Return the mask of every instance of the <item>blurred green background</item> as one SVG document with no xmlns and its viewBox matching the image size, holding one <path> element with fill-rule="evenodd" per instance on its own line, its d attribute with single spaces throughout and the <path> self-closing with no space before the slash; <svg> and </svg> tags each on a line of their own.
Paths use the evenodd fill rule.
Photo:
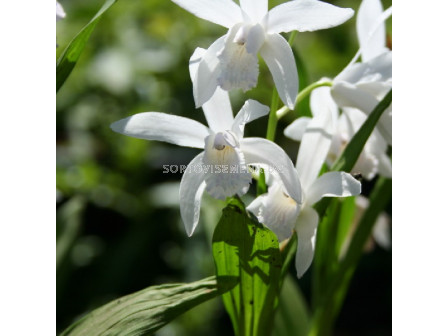
<svg viewBox="0 0 448 336">
<path fill-rule="evenodd" d="M 218 37 L 226 33 L 226 29 L 195 17 L 168 0 L 121 0 L 105 13 L 93 33 L 75 69 L 57 95 L 57 332 L 61 331 L 83 314 L 117 297 L 154 285 L 169 282 L 187 282 L 201 279 L 215 273 L 211 251 L 211 237 L 224 203 L 204 195 L 199 226 L 193 237 L 187 238 L 180 218 L 178 203 L 178 190 L 181 174 L 163 174 L 162 164 L 186 165 L 200 151 L 162 143 L 135 139 L 114 133 L 108 128 L 112 122 L 139 112 L 156 111 L 185 116 L 205 123 L 202 110 L 195 109 L 188 69 L 188 60 L 196 47 L 206 48 Z M 377 248 L 364 257 L 356 273 L 345 304 L 336 325 L 335 335 L 391 335 L 391 252 Z M 328 30 L 298 34 L 293 47 L 300 59 L 301 87 L 323 77 L 335 77 L 358 50 L 355 22 L 354 18 L 341 26 Z M 219 298 L 193 309 L 159 331 L 156 335 L 232 335 L 231 325 Z M 57 23 L 57 57 L 76 34 L 95 14 L 103 4 L 103 0 L 61 0 L 67 16 Z M 272 92 L 272 77 L 261 60 L 258 87 L 246 93 L 231 92 L 235 114 L 247 98 L 253 98 L 269 106 Z M 298 144 L 284 137 L 281 132 L 298 114 L 291 113 L 279 123 L 276 140 L 295 161 Z M 267 122 L 266 118 L 247 125 L 246 136 L 265 136 Z M 309 271 L 303 279 L 296 281 L 309 301 L 310 277 Z M 328 1 L 342 7 L 358 9 L 360 1 Z M 299 113 L 309 113 L 303 103 L 299 108 Z M 284 1 L 269 1 L 270 8 Z M 391 1 L 382 1 L 385 8 L 391 6 Z M 389 21 L 387 34 L 391 38 L 391 25 Z"/>
</svg>

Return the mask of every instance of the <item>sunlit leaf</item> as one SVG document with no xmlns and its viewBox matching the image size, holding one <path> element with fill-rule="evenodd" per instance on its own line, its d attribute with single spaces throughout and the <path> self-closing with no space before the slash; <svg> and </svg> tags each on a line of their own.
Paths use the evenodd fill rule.
<svg viewBox="0 0 448 336">
<path fill-rule="evenodd" d="M 57 62 L 56 75 L 56 90 L 57 92 L 64 83 L 70 74 L 77 62 L 89 38 L 99 20 L 104 12 L 112 6 L 117 0 L 107 0 L 101 8 L 91 20 L 74 38 L 69 44 L 63 52 L 59 58 Z"/>
<path fill-rule="evenodd" d="M 168 284 L 149 287 L 138 292 L 119 298 L 93 311 L 66 329 L 60 336 L 94 336 L 98 335 L 109 336 L 128 336 L 147 335 L 157 330 L 188 310 L 227 291 L 235 285 L 235 278 L 221 278 L 219 284 L 214 276 L 196 282 L 185 284 Z"/>
<path fill-rule="evenodd" d="M 231 317 L 236 335 L 269 335 L 273 325 L 274 310 L 279 294 L 279 283 L 282 264 L 282 258 L 280 254 L 278 240 L 274 233 L 246 215 L 244 204 L 235 200 L 223 210 L 223 214 L 215 230 L 213 238 L 213 251 L 219 283 L 220 276 L 227 276 L 238 277 L 240 282 L 237 286 L 223 296 L 225 306 Z"/>
</svg>

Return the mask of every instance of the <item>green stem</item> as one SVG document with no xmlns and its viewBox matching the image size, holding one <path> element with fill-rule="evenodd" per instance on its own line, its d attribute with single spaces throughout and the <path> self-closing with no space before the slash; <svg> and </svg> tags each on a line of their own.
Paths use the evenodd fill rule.
<svg viewBox="0 0 448 336">
<path fill-rule="evenodd" d="M 324 86 L 332 86 L 332 82 L 330 81 L 324 80 L 326 81 L 319 81 L 311 84 L 304 89 L 300 91 L 296 98 L 294 106 L 295 106 L 300 102 L 307 96 L 316 88 Z M 286 106 L 284 106 L 276 112 L 277 121 L 287 114 L 291 110 Z"/>
<path fill-rule="evenodd" d="M 275 137 L 276 130 L 277 124 L 278 119 L 277 121 L 276 111 L 278 107 L 279 96 L 277 91 L 274 87 L 271 102 L 271 107 L 268 122 L 268 126 L 267 131 L 266 138 L 271 141 L 274 141 Z"/>
</svg>

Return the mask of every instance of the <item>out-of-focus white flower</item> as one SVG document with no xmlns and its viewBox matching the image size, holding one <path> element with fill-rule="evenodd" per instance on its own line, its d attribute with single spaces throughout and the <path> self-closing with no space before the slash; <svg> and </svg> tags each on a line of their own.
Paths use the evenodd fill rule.
<svg viewBox="0 0 448 336">
<path fill-rule="evenodd" d="M 61 4 L 57 1 L 56 2 L 56 21 L 58 21 L 64 18 L 65 18 L 66 14 Z"/>
<path fill-rule="evenodd" d="M 113 123 L 110 127 L 116 132 L 137 138 L 162 141 L 188 147 L 205 149 L 193 159 L 186 168 L 180 184 L 180 211 L 188 236 L 192 235 L 198 223 L 202 195 L 205 189 L 213 198 L 222 199 L 237 194 L 241 195 L 247 192 L 252 177 L 247 168 L 248 165 L 261 165 L 277 168 L 279 178 L 286 187 L 287 191 L 296 202 L 301 203 L 301 190 L 295 169 L 291 161 L 284 151 L 273 142 L 260 138 L 243 138 L 245 124 L 268 114 L 269 108 L 253 100 L 248 99 L 234 119 L 227 92 L 218 89 L 210 100 L 202 106 L 210 128 L 198 122 L 187 118 L 156 112 L 140 113 Z M 205 50 L 198 48 L 192 58 L 201 58 Z M 191 61 L 190 70 L 191 75 L 197 72 L 197 63 Z"/>
<path fill-rule="evenodd" d="M 333 101 L 333 104 L 324 104 L 330 112 L 317 114 L 313 118 L 302 124 L 302 140 L 299 151 L 296 166 L 300 183 L 302 188 L 302 204 L 297 204 L 290 196 L 283 183 L 276 178 L 268 180 L 269 187 L 268 193 L 258 197 L 248 206 L 248 210 L 254 213 L 260 221 L 272 230 L 278 237 L 280 241 L 291 236 L 294 228 L 298 238 L 298 247 L 295 261 L 297 276 L 300 278 L 310 266 L 314 255 L 316 233 L 319 217 L 313 206 L 323 197 L 343 197 L 359 195 L 361 191 L 361 183 L 346 172 L 329 172 L 318 176 L 330 148 L 335 127 L 334 119 L 337 115 L 337 108 Z"/>
<path fill-rule="evenodd" d="M 384 12 L 380 0 L 363 0 L 360 7 L 357 18 L 357 30 L 361 53 L 363 62 L 351 64 L 342 71 L 334 80 L 331 93 L 336 103 L 342 108 L 347 107 L 356 108 L 369 115 L 380 101 L 382 100 L 392 87 L 392 52 L 386 48 L 386 41 L 384 20 L 391 14 L 391 8 Z M 377 126 L 379 131 L 389 145 L 392 145 L 392 105 L 382 115 Z"/>
<path fill-rule="evenodd" d="M 320 114 L 329 114 L 333 120 L 331 145 L 327 157 L 325 161 L 331 166 L 342 153 L 354 135 L 360 128 L 367 118 L 366 114 L 357 109 L 351 108 L 344 108 L 342 114 L 338 116 L 338 109 L 330 93 L 330 87 L 322 87 L 314 90 L 311 95 L 311 110 L 314 117 Z M 376 128 L 367 141 L 356 163 L 352 170 L 353 173 L 360 173 L 365 180 L 370 180 L 378 174 L 388 178 L 392 177 L 392 166 L 391 161 L 387 154 L 387 143 Z M 296 120 L 285 129 L 285 135 L 290 138 L 297 141 L 301 141 L 305 130 L 311 118 L 303 117 Z"/>
<path fill-rule="evenodd" d="M 223 26 L 229 29 L 228 33 L 215 41 L 209 48 L 202 59 L 196 76 L 193 80 L 193 88 L 196 107 L 202 106 L 211 97 L 218 86 L 225 90 L 240 88 L 246 91 L 256 86 L 258 78 L 258 52 L 265 61 L 272 74 L 279 95 L 284 104 L 293 110 L 298 88 L 298 75 L 293 53 L 287 41 L 278 33 L 296 30 L 302 32 L 330 28 L 341 24 L 348 20 L 353 14 L 353 9 L 341 8 L 315 0 L 297 0 L 287 2 L 275 7 L 268 12 L 268 0 L 240 0 L 240 6 L 231 0 L 171 0 L 181 7 L 201 18 Z"/>
<path fill-rule="evenodd" d="M 391 8 L 383 12 L 380 0 L 363 0 L 357 18 L 357 30 L 363 62 L 351 64 L 334 79 L 332 88 L 319 88 L 314 90 L 311 95 L 312 112 L 314 116 L 321 113 L 331 113 L 335 122 L 332 143 L 326 162 L 331 165 L 341 154 L 350 140 L 366 120 L 368 115 L 385 96 L 392 86 L 392 53 L 385 46 L 385 31 L 384 20 L 391 14 Z M 369 138 L 354 167 L 352 172 L 359 173 L 368 180 L 379 174 L 385 177 L 392 177 L 391 159 L 387 156 L 387 146 L 392 140 L 392 110 L 391 105 L 383 114 L 375 129 Z M 285 131 L 285 135 L 300 142 L 309 118 L 300 118 L 291 124 Z M 342 108 L 343 113 L 339 117 L 336 104 Z"/>
</svg>

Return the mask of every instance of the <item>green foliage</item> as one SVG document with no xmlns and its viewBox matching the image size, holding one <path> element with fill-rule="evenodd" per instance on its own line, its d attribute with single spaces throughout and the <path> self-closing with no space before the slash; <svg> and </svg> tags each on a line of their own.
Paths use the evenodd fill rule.
<svg viewBox="0 0 448 336">
<path fill-rule="evenodd" d="M 195 150 L 120 136 L 109 130 L 110 123 L 135 113 L 146 111 L 161 111 L 184 116 L 204 122 L 203 112 L 194 108 L 191 82 L 188 76 L 188 59 L 197 46 L 206 48 L 218 37 L 226 33 L 226 29 L 197 18 L 170 1 L 154 0 L 150 1 L 120 1 L 109 8 L 82 51 L 82 58 L 77 58 L 76 67 L 57 96 L 57 187 L 61 196 L 58 202 L 58 259 L 63 261 L 57 277 L 57 331 L 61 331 L 76 318 L 114 298 L 146 287 L 148 283 L 189 282 L 212 274 L 214 267 L 207 234 L 216 224 L 214 213 L 220 213 L 221 203 L 205 195 L 201 212 L 201 222 L 194 236 L 186 240 L 177 202 L 179 174 L 161 174 L 162 163 L 186 164 L 197 154 Z M 300 51 L 300 60 L 296 59 L 300 76 L 307 72 L 307 81 L 300 77 L 300 88 L 323 77 L 333 77 L 346 65 L 358 48 L 355 33 L 355 19 L 333 29 L 299 34 L 294 43 L 295 52 Z M 164 327 L 165 335 L 188 336 L 229 335 L 231 326 L 226 319 L 218 297 L 185 313 Z M 94 14 L 104 0 L 61 1 L 68 16 L 57 23 L 58 54 Z M 246 93 L 235 91 L 231 93 L 235 112 L 246 98 L 253 98 L 269 106 L 271 99 L 272 76 L 261 61 L 259 87 Z M 281 130 L 298 115 L 290 113 L 279 121 L 276 140 L 294 160 L 298 146 L 284 137 Z M 247 136 L 265 136 L 267 117 L 246 126 Z M 83 208 L 71 216 L 62 215 L 66 205 L 78 196 L 85 198 Z M 281 254 L 289 259 L 283 263 L 282 274 L 286 274 L 296 248 L 294 237 Z M 75 255 L 88 241 L 95 252 L 82 264 Z M 361 1 L 345 0 L 334 4 L 357 9 Z M 378 307 L 378 302 L 369 302 L 369 310 L 384 316 L 384 306 Z M 309 296 L 306 277 L 299 282 L 305 297 Z M 296 112 L 305 115 L 306 99 L 296 107 Z M 268 1 L 271 9 L 285 0 Z M 68 237 L 69 249 L 62 248 L 63 237 Z M 288 335 L 295 335 L 298 329 L 291 329 Z M 284 296 L 279 303 L 279 314 L 282 307 Z M 388 0 L 383 2 L 385 8 L 391 5 Z M 289 283 L 286 278 L 282 293 Z M 296 313 L 287 308 L 293 318 Z M 77 230 L 64 231 L 70 227 Z M 205 216 L 210 211 L 214 216 Z"/>
<path fill-rule="evenodd" d="M 308 333 L 310 319 L 310 315 L 307 303 L 293 276 L 287 275 L 284 281 L 281 292 L 274 325 L 273 336 L 306 336 Z"/>
<path fill-rule="evenodd" d="M 236 335 L 244 336 L 253 335 L 270 335 L 273 325 L 274 310 L 279 294 L 279 284 L 282 265 L 282 259 L 277 238 L 273 232 L 247 216 L 244 204 L 234 198 L 229 205 L 223 210 L 223 214 L 215 230 L 213 238 L 213 254 L 216 265 L 216 271 L 219 283 L 221 277 L 233 276 L 239 278 L 239 284 L 229 292 L 223 295 L 223 300 L 226 308 L 231 317 Z"/>
<path fill-rule="evenodd" d="M 325 287 L 321 287 L 322 292 L 319 296 L 315 307 L 310 335 L 315 336 L 321 336 L 330 335 L 331 327 L 333 321 L 342 304 L 355 268 L 362 254 L 363 248 L 370 234 L 378 216 L 390 202 L 392 194 L 392 180 L 380 177 L 377 182 L 370 196 L 370 205 L 360 220 L 358 227 L 350 243 L 349 247 L 345 256 L 332 274 L 328 276 Z"/>
<path fill-rule="evenodd" d="M 83 51 L 85 46 L 103 13 L 113 5 L 117 0 L 107 0 L 102 7 L 86 26 L 79 32 L 69 44 L 64 51 L 57 61 L 56 76 L 56 91 L 60 91 L 59 90 L 66 80 L 75 66 L 79 58 Z"/>
<path fill-rule="evenodd" d="M 168 284 L 149 287 L 136 293 L 119 298 L 95 310 L 70 326 L 60 336 L 108 335 L 127 336 L 147 335 L 156 331 L 186 311 L 198 305 L 219 295 L 232 287 L 236 283 L 228 278 L 221 278 L 218 285 L 215 276 L 187 284 Z"/>
</svg>

